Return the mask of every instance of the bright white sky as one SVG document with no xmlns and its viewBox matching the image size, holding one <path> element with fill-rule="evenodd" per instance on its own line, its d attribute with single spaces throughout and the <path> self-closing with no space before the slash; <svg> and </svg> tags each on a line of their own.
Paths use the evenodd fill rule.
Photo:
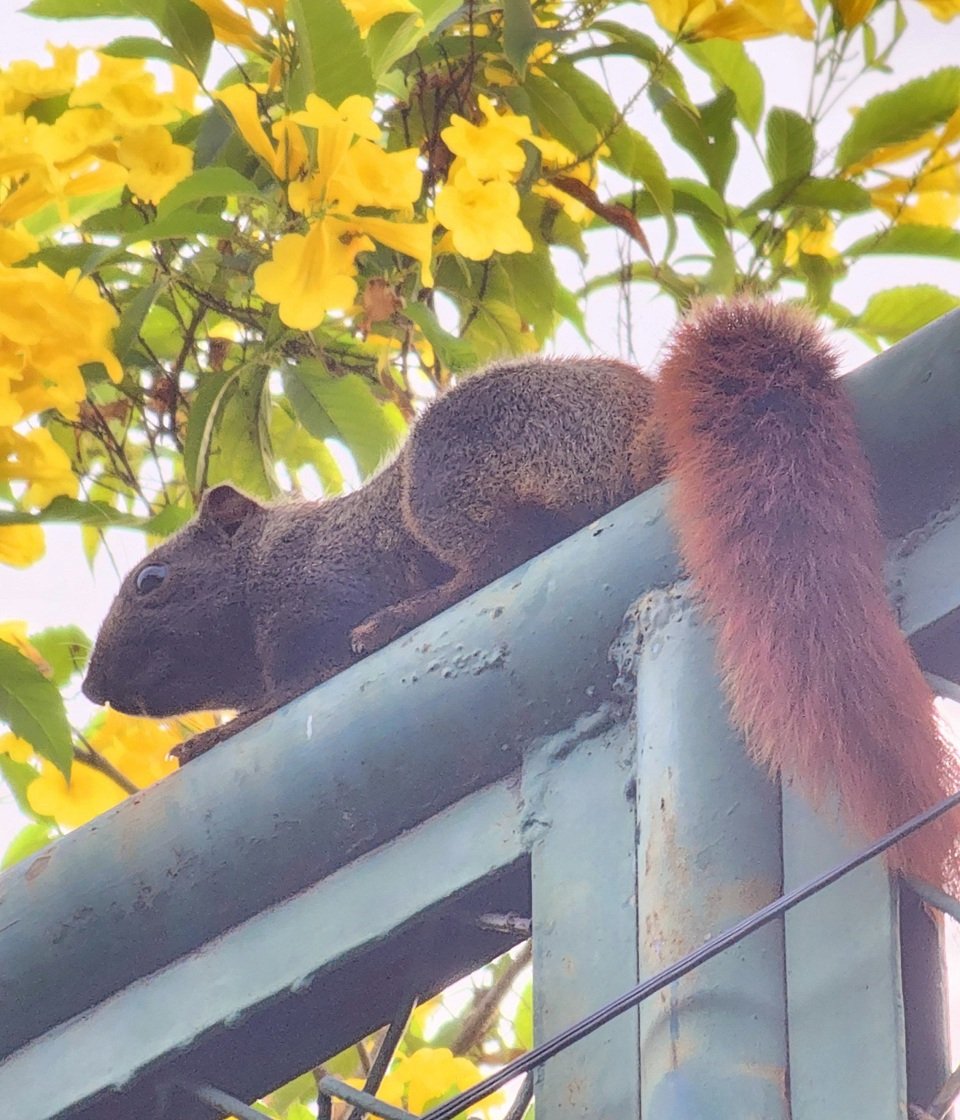
<svg viewBox="0 0 960 1120">
<path fill-rule="evenodd" d="M 69 527 L 47 529 L 48 553 L 45 559 L 25 572 L 4 569 L 0 578 L 0 619 L 25 618 L 32 629 L 74 621 L 93 635 L 123 574 L 138 560 L 144 548 L 139 534 L 116 532 L 110 537 L 110 553 L 102 552 L 91 574 L 79 548 L 79 529 Z M 650 363 L 673 322 L 673 311 L 666 299 L 653 300 L 650 289 L 639 287 L 636 292 L 633 329 L 627 338 L 613 295 L 593 299 L 587 313 L 595 343 L 609 353 L 625 355 L 631 352 L 642 362 Z M 58 22 L 33 19 L 18 12 L 5 14 L 0 42 L 0 67 L 18 58 L 46 59 L 45 42 L 96 45 L 122 34 L 143 33 L 148 25 L 134 21 L 94 20 Z M 960 44 L 960 21 L 945 26 L 933 19 L 917 0 L 905 0 L 910 20 L 908 35 L 895 56 L 898 80 L 902 81 L 957 62 Z M 860 309 L 872 291 L 895 283 L 936 282 L 960 294 L 960 265 L 896 258 L 878 259 L 855 270 L 837 295 L 851 307 Z M 749 50 L 762 69 L 768 85 L 767 103 L 802 109 L 806 98 L 809 49 L 797 40 L 778 39 L 750 44 Z M 746 199 L 763 187 L 764 181 L 758 158 L 735 185 L 734 196 Z M 605 73 L 613 90 L 629 95 L 638 70 L 627 66 Z M 632 122 L 659 144 L 667 144 L 642 100 Z M 20 825 L 15 813 L 0 801 L 0 852 Z M 601 253 L 609 260 L 595 259 L 591 270 L 605 271 L 618 265 L 617 244 L 611 235 Z M 861 101 L 891 84 L 890 76 L 877 76 L 863 82 L 857 89 Z M 555 346 L 559 352 L 582 352 L 583 344 L 572 330 L 564 330 Z M 649 13 L 635 4 L 620 9 L 620 19 L 636 19 L 641 26 Z M 571 286 L 579 282 L 578 268 L 568 259 L 562 267 Z M 851 339 L 847 348 L 851 365 L 866 356 Z M 81 696 L 73 713 L 81 722 L 92 709 Z M 842 116 L 834 123 L 839 137 L 849 118 Z M 6 8 L 12 0 L 0 0 L 0 8 Z"/>
</svg>

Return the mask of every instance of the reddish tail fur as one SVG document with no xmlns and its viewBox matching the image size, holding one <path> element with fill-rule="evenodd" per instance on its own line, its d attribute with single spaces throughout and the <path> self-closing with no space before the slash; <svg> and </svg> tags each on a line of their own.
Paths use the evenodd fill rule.
<svg viewBox="0 0 960 1120">
<path fill-rule="evenodd" d="M 882 573 L 883 550 L 867 461 L 857 438 L 849 404 L 834 379 L 835 356 L 807 316 L 791 308 L 742 300 L 700 307 L 679 327 L 662 370 L 658 408 L 674 482 L 673 511 L 683 557 L 708 615 L 717 627 L 719 657 L 734 721 L 744 733 L 752 756 L 772 772 L 790 777 L 815 801 L 835 794 L 849 821 L 872 840 L 960 787 L 957 762 L 938 731 L 931 694 L 887 604 Z M 892 856 L 890 864 L 955 889 L 957 812 L 926 827 Z"/>
</svg>

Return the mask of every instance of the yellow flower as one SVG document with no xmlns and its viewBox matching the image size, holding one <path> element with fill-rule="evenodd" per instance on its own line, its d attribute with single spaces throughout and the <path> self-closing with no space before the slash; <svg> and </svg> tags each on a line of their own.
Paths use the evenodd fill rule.
<svg viewBox="0 0 960 1120">
<path fill-rule="evenodd" d="M 893 218 L 897 224 L 919 224 L 952 228 L 960 216 L 960 170 L 958 157 L 939 149 L 914 179 L 893 176 L 869 192 L 876 207 Z"/>
<path fill-rule="evenodd" d="M 28 483 L 20 502 L 26 508 L 43 508 L 58 495 L 76 496 L 78 484 L 67 455 L 55 442 L 47 429 L 40 428 L 24 433 L 6 428 L 0 430 L 0 480 L 8 482 L 14 481 Z"/>
<path fill-rule="evenodd" d="M 580 160 L 567 148 L 556 140 L 535 136 L 530 141 L 541 152 L 541 164 L 543 168 L 559 171 L 562 175 L 579 181 L 591 187 L 596 186 L 597 176 L 596 159 Z M 551 199 L 559 205 L 574 222 L 585 225 L 593 219 L 593 212 L 566 192 L 552 185 L 548 179 L 541 179 L 531 188 L 535 193 Z"/>
<path fill-rule="evenodd" d="M 88 107 L 65 110 L 51 126 L 49 137 L 45 137 L 45 147 L 51 162 L 58 164 L 85 154 L 91 149 L 115 139 L 116 125 L 112 116 L 107 110 Z"/>
<path fill-rule="evenodd" d="M 353 304 L 357 291 L 355 257 L 359 251 L 373 248 L 373 243 L 366 236 L 355 236 L 343 219 L 327 217 L 312 224 L 307 235 L 291 234 L 282 237 L 274 246 L 272 259 L 257 268 L 254 275 L 255 290 L 265 301 L 279 305 L 279 316 L 287 326 L 309 331 L 319 325 L 330 310 L 345 310 Z"/>
<path fill-rule="evenodd" d="M 815 24 L 797 0 L 688 0 L 647 0 L 656 19 L 665 29 L 675 35 L 699 39 L 716 38 L 743 40 L 781 34 L 790 34 L 805 38 L 812 38 Z"/>
<path fill-rule="evenodd" d="M 38 250 L 39 244 L 33 236 L 19 224 L 12 227 L 0 227 L 0 265 L 12 265 Z"/>
<path fill-rule="evenodd" d="M 222 43 L 239 46 L 250 51 L 257 51 L 260 44 L 260 38 L 249 20 L 228 6 L 224 0 L 193 0 L 194 4 L 206 13 L 211 23 L 215 38 Z"/>
<path fill-rule="evenodd" d="M 355 21 L 360 31 L 362 38 L 366 38 L 371 27 L 380 20 L 389 15 L 396 13 L 413 13 L 420 14 L 420 10 L 409 0 L 343 0 L 344 5 Z M 422 24 L 422 19 L 417 22 Z"/>
<path fill-rule="evenodd" d="M 487 260 L 493 253 L 532 252 L 533 244 L 530 235 L 519 219 L 520 196 L 511 184 L 495 180 L 484 184 L 464 166 L 444 185 L 436 199 L 436 214 L 438 221 L 450 231 L 455 251 L 471 260 Z"/>
<path fill-rule="evenodd" d="M 833 0 L 833 6 L 840 16 L 845 29 L 850 29 L 862 23 L 874 8 L 877 0 Z"/>
<path fill-rule="evenodd" d="M 278 178 L 287 181 L 294 179 L 301 174 L 308 165 L 309 157 L 306 143 L 302 131 L 288 116 L 279 120 L 272 125 L 271 130 L 277 142 L 273 167 Z"/>
<path fill-rule="evenodd" d="M 87 736 L 89 743 L 133 784 L 141 788 L 156 782 L 177 768 L 176 762 L 167 758 L 169 751 L 187 735 L 215 724 L 217 718 L 208 714 L 175 720 L 155 720 L 125 715 L 108 708 Z M 37 813 L 52 817 L 63 827 L 78 827 L 123 800 L 127 793 L 110 778 L 81 762 L 74 761 L 69 784 L 52 764 L 43 759 L 40 776 L 29 785 L 27 795 L 31 808 Z"/>
<path fill-rule="evenodd" d="M 16 61 L 0 73 L 0 105 L 6 113 L 20 112 L 36 100 L 67 94 L 75 86 L 78 49 L 71 46 L 58 47 L 47 43 L 47 49 L 54 59 L 52 66 L 44 67 L 36 62 L 28 60 Z"/>
<path fill-rule="evenodd" d="M 181 114 L 173 94 L 157 92 L 155 76 L 145 68 L 143 60 L 116 58 L 98 54 L 99 68 L 97 75 L 76 87 L 69 97 L 70 107 L 98 104 L 109 111 L 123 129 L 134 129 L 167 124 L 178 120 Z"/>
<path fill-rule="evenodd" d="M 794 266 L 798 263 L 800 253 L 833 259 L 839 256 L 834 244 L 835 223 L 826 219 L 819 229 L 804 225 L 786 230 L 784 260 L 787 265 Z"/>
<path fill-rule="evenodd" d="M 480 1070 L 467 1058 L 456 1056 L 447 1048 L 425 1046 L 397 1059 L 381 1085 L 380 1096 L 387 1102 L 420 1114 L 457 1092 L 470 1088 L 481 1080 Z M 478 1111 L 484 1115 L 489 1115 L 489 1110 L 502 1104 L 503 1093 L 496 1093 L 485 1099 Z"/>
<path fill-rule="evenodd" d="M 920 0 L 924 5 L 935 17 L 943 22 L 948 22 L 960 13 L 960 0 Z"/>
<path fill-rule="evenodd" d="M 527 157 L 519 141 L 531 138 L 532 134 L 529 117 L 515 115 L 511 112 L 499 113 L 489 98 L 479 95 L 478 105 L 485 118 L 483 123 L 476 125 L 456 114 L 451 115 L 451 125 L 441 131 L 442 139 L 451 152 L 460 157 L 472 176 L 480 180 L 515 179 L 523 169 Z"/>
<path fill-rule="evenodd" d="M 422 173 L 417 165 L 419 150 L 414 148 L 388 153 L 371 141 L 361 140 L 347 150 L 337 173 L 337 182 L 343 182 L 346 194 L 351 188 L 356 205 L 377 207 L 382 209 L 393 210 L 412 206 L 419 198 L 422 187 Z"/>
<path fill-rule="evenodd" d="M 422 223 L 400 222 L 387 218 L 355 216 L 349 222 L 351 228 L 369 236 L 390 248 L 412 258 L 421 264 L 421 283 L 428 288 L 434 283 L 431 268 L 431 261 L 433 253 L 433 225 L 429 222 Z"/>
<path fill-rule="evenodd" d="M 34 524 L 0 525 L 0 563 L 19 568 L 29 567 L 43 556 L 45 551 L 44 535 L 41 526 Z"/>
<path fill-rule="evenodd" d="M 193 156 L 191 149 L 174 143 L 168 130 L 162 126 L 154 125 L 129 135 L 118 145 L 117 152 L 119 161 L 129 172 L 127 183 L 132 193 L 144 200 L 156 204 L 176 185 L 192 172 Z"/>
<path fill-rule="evenodd" d="M 6 754 L 13 762 L 28 763 L 33 754 L 33 749 L 29 743 L 10 732 L 0 734 L 0 754 Z"/>
<path fill-rule="evenodd" d="M 372 120 L 373 102 L 369 97 L 354 94 L 348 97 L 335 108 L 328 102 L 314 94 L 309 94 L 306 99 L 304 110 L 294 113 L 291 118 L 298 124 L 319 130 L 345 128 L 354 135 L 371 140 L 378 140 L 380 136 L 380 127 Z"/>
</svg>

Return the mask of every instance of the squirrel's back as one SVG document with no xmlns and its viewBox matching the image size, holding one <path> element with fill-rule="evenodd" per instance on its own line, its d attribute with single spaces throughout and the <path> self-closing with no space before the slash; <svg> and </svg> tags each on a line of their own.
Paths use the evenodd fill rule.
<svg viewBox="0 0 960 1120">
<path fill-rule="evenodd" d="M 682 557 L 717 633 L 718 653 L 732 714 L 754 757 L 771 771 L 793 779 L 816 800 L 835 795 L 845 816 L 872 840 L 960 786 L 956 761 L 939 734 L 931 693 L 889 607 L 883 580 L 883 543 L 878 526 L 871 473 L 855 429 L 851 407 L 835 379 L 835 358 L 828 343 L 806 315 L 788 306 L 739 300 L 702 306 L 678 328 L 662 368 L 657 407 L 673 483 L 672 506 Z M 950 882 L 949 859 L 957 832 L 947 815 L 914 836 L 891 861 L 936 883 Z"/>
</svg>

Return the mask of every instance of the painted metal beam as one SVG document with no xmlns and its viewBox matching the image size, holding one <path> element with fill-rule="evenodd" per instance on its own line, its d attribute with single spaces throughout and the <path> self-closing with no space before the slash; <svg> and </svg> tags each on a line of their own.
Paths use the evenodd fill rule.
<svg viewBox="0 0 960 1120">
<path fill-rule="evenodd" d="M 678 573 L 660 488 L 640 497 L 187 767 L 0 877 L 0 952 L 5 972 L 0 1008 L 0 1060 L 150 975 L 200 949 L 518 768 L 527 746 L 571 727 L 574 740 L 609 722 L 615 668 L 607 660 L 608 647 L 630 602 L 641 593 L 673 583 Z M 866 446 L 878 473 L 885 523 L 898 534 L 913 529 L 960 490 L 960 395 L 957 391 L 960 315 L 954 313 L 848 378 Z M 199 1040 L 191 1054 L 201 1063 L 224 1060 L 243 1075 L 254 1049 L 239 1026 L 228 1042 Z M 915 616 L 960 631 L 941 580 L 942 598 L 935 593 Z M 942 658 L 935 668 L 944 677 L 960 678 L 960 649 Z M 911 580 L 913 559 L 906 558 L 904 580 L 905 618 L 920 587 Z M 336 973 L 323 980 L 330 998 L 349 1001 Z M 437 975 L 454 967 L 439 949 Z M 397 996 L 390 980 L 383 997 L 392 1010 Z M 928 536 L 932 548 L 945 528 L 941 523 Z M 293 1029 L 278 1005 L 276 1022 Z M 166 1060 L 184 1065 L 172 1049 Z"/>
</svg>

